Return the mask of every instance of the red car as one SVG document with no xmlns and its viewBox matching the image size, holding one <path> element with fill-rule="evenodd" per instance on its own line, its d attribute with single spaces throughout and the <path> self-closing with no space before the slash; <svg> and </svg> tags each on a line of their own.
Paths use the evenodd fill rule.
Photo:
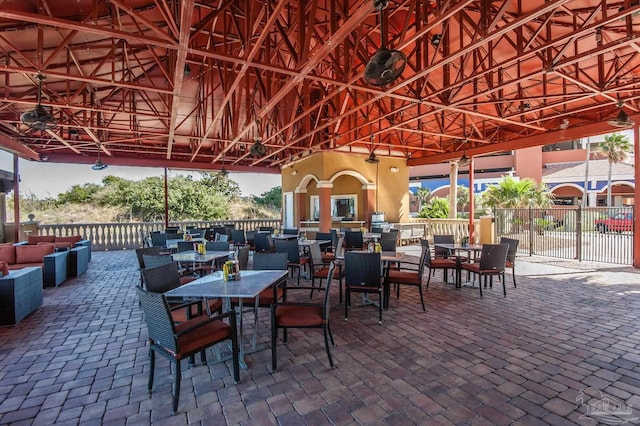
<svg viewBox="0 0 640 426">
<path fill-rule="evenodd" d="M 619 232 L 626 231 L 631 231 L 633 226 L 633 216 L 631 212 L 624 213 L 619 213 L 610 218 L 606 218 L 596 219 L 594 222 L 596 230 L 602 233 L 609 231 L 615 231 Z"/>
</svg>

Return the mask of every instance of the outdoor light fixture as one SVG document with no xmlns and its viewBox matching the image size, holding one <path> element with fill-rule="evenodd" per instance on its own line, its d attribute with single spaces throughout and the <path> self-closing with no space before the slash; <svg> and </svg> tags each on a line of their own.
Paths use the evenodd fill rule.
<svg viewBox="0 0 640 426">
<path fill-rule="evenodd" d="M 390 171 L 393 173 L 397 173 L 399 170 L 399 168 L 394 166 L 392 166 L 391 168 L 390 166 Z"/>
<path fill-rule="evenodd" d="M 294 176 L 298 174 L 297 170 L 293 169 L 291 172 L 291 175 L 295 175 Z"/>
<path fill-rule="evenodd" d="M 633 120 L 630 119 L 626 113 L 623 108 L 624 103 L 621 101 L 618 102 L 619 111 L 617 117 L 611 120 L 608 120 L 608 124 L 614 127 L 627 128 L 631 127 L 635 124 Z"/>
<path fill-rule="evenodd" d="M 468 166 L 471 162 L 471 160 L 470 158 L 466 156 L 466 151 L 458 161 L 458 165 L 464 167 L 464 166 Z"/>
</svg>

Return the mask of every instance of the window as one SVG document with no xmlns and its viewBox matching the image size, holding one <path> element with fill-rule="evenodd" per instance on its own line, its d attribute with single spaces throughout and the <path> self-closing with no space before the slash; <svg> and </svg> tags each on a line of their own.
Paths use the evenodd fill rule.
<svg viewBox="0 0 640 426">
<path fill-rule="evenodd" d="M 353 194 L 346 194 L 342 195 L 331 195 L 331 213 L 333 220 L 357 220 L 357 195 Z M 312 216 L 312 220 L 319 220 L 320 209 L 319 202 L 319 197 L 313 194 L 310 198 L 310 211 Z"/>
</svg>

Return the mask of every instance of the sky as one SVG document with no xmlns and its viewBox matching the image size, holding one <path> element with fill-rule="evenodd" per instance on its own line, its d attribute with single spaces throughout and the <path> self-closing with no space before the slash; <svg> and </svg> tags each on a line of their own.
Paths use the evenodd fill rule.
<svg viewBox="0 0 640 426">
<path fill-rule="evenodd" d="M 19 159 L 20 191 L 23 195 L 33 193 L 39 198 L 51 197 L 56 198 L 76 184 L 93 183 L 99 184 L 105 176 L 111 175 L 130 180 L 140 180 L 147 177 L 156 176 L 163 176 L 164 172 L 162 168 L 133 167 L 111 166 L 101 171 L 93 171 L 90 165 L 65 164 L 36 162 Z M 229 178 L 238 183 L 243 196 L 260 195 L 274 187 L 281 186 L 281 176 L 277 174 L 237 173 L 229 172 Z M 0 169 L 13 173 L 13 154 L 0 150 Z M 174 170 L 169 169 L 169 177 L 181 174 L 192 174 L 195 178 L 200 174 L 194 171 Z"/>
</svg>

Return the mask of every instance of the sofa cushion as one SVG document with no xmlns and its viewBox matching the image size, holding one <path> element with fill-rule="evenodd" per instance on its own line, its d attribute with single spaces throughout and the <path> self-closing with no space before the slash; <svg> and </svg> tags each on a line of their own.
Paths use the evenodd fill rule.
<svg viewBox="0 0 640 426">
<path fill-rule="evenodd" d="M 59 236 L 55 237 L 55 243 L 71 243 L 71 247 L 73 247 L 73 244 L 78 242 L 82 240 L 82 237 L 78 235 L 79 236 L 71 236 L 63 237 Z"/>
<path fill-rule="evenodd" d="M 26 263 L 9 265 L 8 267 L 9 271 L 20 270 L 29 267 L 38 267 L 42 268 L 43 266 L 43 262 L 34 262 L 32 263 Z"/>
<path fill-rule="evenodd" d="M 52 244 L 42 244 L 38 245 L 21 245 L 15 246 L 16 262 L 14 263 L 42 263 L 44 256 L 55 252 L 55 246 Z"/>
<path fill-rule="evenodd" d="M 9 270 L 8 265 L 6 261 L 0 261 L 0 271 L 2 272 L 2 276 L 5 276 L 9 274 Z"/>
<path fill-rule="evenodd" d="M 56 237 L 54 236 L 47 236 L 33 235 L 29 235 L 28 238 L 28 244 L 39 244 L 37 243 L 44 242 L 51 243 L 55 242 Z"/>
<path fill-rule="evenodd" d="M 0 247 L 0 260 L 7 262 L 8 264 L 12 264 L 16 263 L 15 245 L 11 244 L 1 244 Z"/>
</svg>

